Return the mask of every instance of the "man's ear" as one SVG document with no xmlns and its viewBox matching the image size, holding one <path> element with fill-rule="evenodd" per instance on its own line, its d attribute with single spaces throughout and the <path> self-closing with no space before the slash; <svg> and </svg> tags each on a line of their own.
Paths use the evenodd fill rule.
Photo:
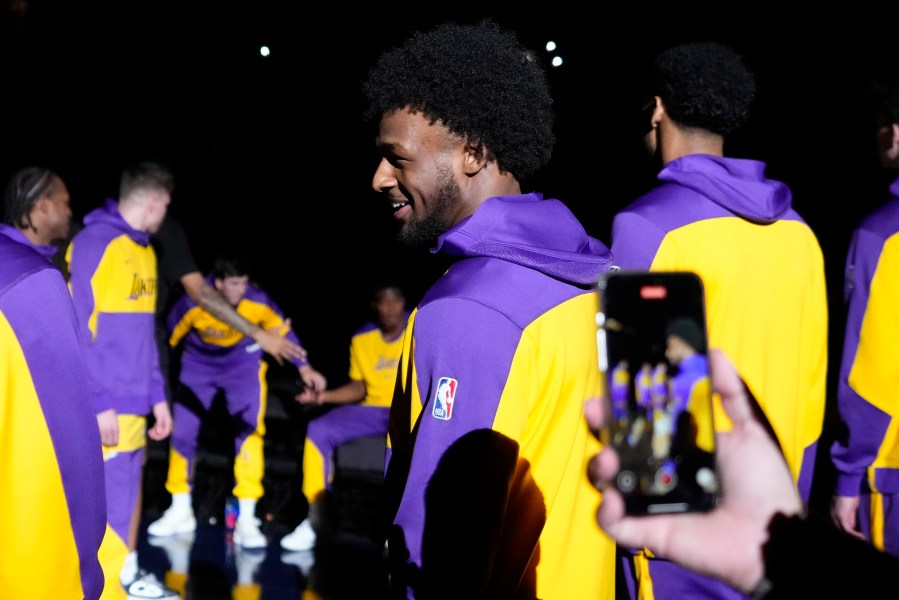
<svg viewBox="0 0 899 600">
<path fill-rule="evenodd" d="M 892 123 L 890 126 L 890 131 L 891 135 L 890 140 L 890 151 L 895 158 L 899 158 L 899 123 Z"/>
<path fill-rule="evenodd" d="M 899 164 L 899 123 L 890 123 L 889 125 L 879 128 L 877 134 L 878 147 L 880 148 L 881 163 L 885 166 L 892 168 Z"/>
<path fill-rule="evenodd" d="M 465 175 L 472 176 L 481 171 L 487 165 L 486 152 L 482 144 L 476 141 L 469 141 L 464 145 L 463 154 L 463 171 Z"/>
<path fill-rule="evenodd" d="M 37 200 L 33 209 L 44 215 L 48 214 L 50 211 L 50 206 L 51 200 L 46 194 Z"/>
<path fill-rule="evenodd" d="M 652 113 L 651 118 L 651 124 L 653 128 L 658 127 L 663 118 L 666 114 L 666 110 L 665 105 L 663 101 L 659 96 L 654 96 L 655 104 L 655 108 Z"/>
</svg>

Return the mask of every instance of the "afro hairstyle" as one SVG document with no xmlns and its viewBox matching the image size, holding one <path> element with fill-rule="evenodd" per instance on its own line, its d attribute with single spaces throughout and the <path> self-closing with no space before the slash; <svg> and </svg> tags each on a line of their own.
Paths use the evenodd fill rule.
<svg viewBox="0 0 899 600">
<path fill-rule="evenodd" d="M 416 32 L 402 46 L 385 52 L 371 69 L 363 86 L 365 121 L 373 121 L 398 109 L 408 109 L 444 126 L 451 132 L 483 148 L 487 160 L 496 163 L 500 171 L 510 173 L 521 182 L 531 177 L 550 160 L 554 144 L 553 121 L 553 103 L 545 73 L 534 53 L 523 46 L 514 32 L 502 29 L 488 18 L 474 25 L 445 22 L 426 32 Z"/>
<path fill-rule="evenodd" d="M 702 129 L 719 135 L 726 136 L 742 126 L 749 118 L 750 108 L 755 96 L 756 88 L 754 75 L 737 52 L 728 46 L 713 42 L 694 42 L 674 46 L 660 53 L 655 59 L 652 69 L 651 94 L 661 98 L 671 119 L 683 127 Z"/>
</svg>

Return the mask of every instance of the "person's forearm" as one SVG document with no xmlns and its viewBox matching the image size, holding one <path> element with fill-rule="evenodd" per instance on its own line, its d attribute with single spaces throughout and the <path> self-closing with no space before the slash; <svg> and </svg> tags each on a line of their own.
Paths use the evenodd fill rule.
<svg viewBox="0 0 899 600">
<path fill-rule="evenodd" d="M 235 308 L 230 305 L 221 294 L 207 283 L 199 272 L 185 274 L 181 279 L 182 284 L 191 300 L 207 312 L 235 330 L 252 339 L 267 353 L 275 358 L 280 365 L 286 360 L 301 362 L 305 360 L 306 353 L 304 349 L 280 334 L 276 331 L 270 331 L 252 323 L 236 312 Z"/>
<path fill-rule="evenodd" d="M 202 286 L 199 292 L 199 296 L 196 301 L 202 308 L 235 330 L 249 337 L 254 338 L 262 330 L 259 326 L 252 323 L 238 313 L 225 299 L 217 290 L 207 284 Z"/>
<path fill-rule="evenodd" d="M 364 399 L 366 390 L 364 383 L 360 381 L 353 380 L 346 384 L 336 388 L 322 392 L 321 397 L 321 402 L 333 404 L 348 404 L 362 401 Z"/>
</svg>

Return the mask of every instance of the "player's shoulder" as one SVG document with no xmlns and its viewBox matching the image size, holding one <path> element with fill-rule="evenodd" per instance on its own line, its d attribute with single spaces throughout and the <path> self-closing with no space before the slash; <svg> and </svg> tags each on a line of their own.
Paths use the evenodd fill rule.
<svg viewBox="0 0 899 600">
<path fill-rule="evenodd" d="M 377 323 L 373 321 L 369 321 L 364 324 L 355 330 L 351 337 L 355 338 L 360 338 L 358 337 L 369 335 L 375 332 L 379 331 L 379 327 Z"/>
<path fill-rule="evenodd" d="M 23 280 L 46 270 L 58 271 L 54 265 L 34 249 L 10 239 L 5 236 L 0 236 L 0 255 L 4 256 L 0 264 L 0 294 L 4 293 Z"/>
</svg>

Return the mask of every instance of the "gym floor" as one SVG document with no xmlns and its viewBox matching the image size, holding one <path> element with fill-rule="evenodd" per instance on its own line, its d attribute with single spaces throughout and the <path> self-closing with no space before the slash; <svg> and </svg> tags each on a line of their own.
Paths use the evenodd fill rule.
<svg viewBox="0 0 899 600">
<path fill-rule="evenodd" d="M 216 401 L 201 434 L 194 481 L 193 501 L 199 527 L 193 535 L 149 539 L 145 530 L 171 503 L 165 485 L 168 455 L 168 442 L 149 444 L 144 479 L 144 500 L 138 551 L 140 568 L 151 571 L 182 595 L 182 600 L 241 600 L 245 598 L 264 600 L 298 599 L 347 600 L 363 598 L 374 600 L 387 597 L 387 557 L 384 545 L 386 530 L 383 512 L 383 480 L 371 461 L 367 465 L 338 460 L 333 486 L 325 504 L 324 524 L 314 552 L 300 553 L 283 551 L 278 542 L 306 516 L 308 506 L 300 490 L 303 441 L 306 423 L 314 411 L 293 402 L 289 389 L 272 382 L 266 417 L 266 423 L 264 495 L 256 507 L 262 530 L 269 540 L 267 549 L 244 550 L 234 545 L 224 519 L 225 506 L 233 486 L 233 439 L 223 402 Z"/>
</svg>

